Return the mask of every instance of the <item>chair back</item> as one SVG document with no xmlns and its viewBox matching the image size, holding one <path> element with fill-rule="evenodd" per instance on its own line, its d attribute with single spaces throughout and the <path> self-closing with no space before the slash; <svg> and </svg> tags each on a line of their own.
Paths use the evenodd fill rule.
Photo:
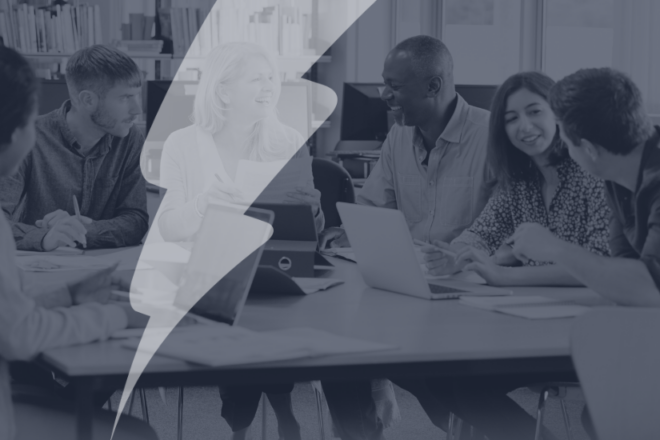
<svg viewBox="0 0 660 440">
<path fill-rule="evenodd" d="M 321 192 L 321 205 L 325 218 L 325 227 L 340 226 L 341 222 L 336 206 L 337 202 L 355 203 L 355 195 L 352 181 L 350 176 L 346 170 L 339 165 L 329 160 L 317 158 L 314 158 L 312 162 L 312 171 L 314 178 L 314 187 Z"/>
<path fill-rule="evenodd" d="M 378 149 L 382 146 L 383 142 L 376 140 L 340 140 L 336 146 L 335 151 L 369 151 Z"/>
<path fill-rule="evenodd" d="M 658 438 L 660 434 L 660 309 L 616 308 L 603 308 L 589 313 L 577 319 L 572 330 L 571 340 L 573 361 L 584 392 L 591 417 L 599 440 L 640 439 Z"/>
<path fill-rule="evenodd" d="M 376 140 L 340 140 L 335 147 L 335 152 L 345 152 L 368 151 L 376 150 L 382 147 L 383 142 Z M 343 166 L 352 178 L 367 178 L 368 176 L 364 175 L 364 162 L 350 158 L 346 158 L 341 161 Z"/>
</svg>

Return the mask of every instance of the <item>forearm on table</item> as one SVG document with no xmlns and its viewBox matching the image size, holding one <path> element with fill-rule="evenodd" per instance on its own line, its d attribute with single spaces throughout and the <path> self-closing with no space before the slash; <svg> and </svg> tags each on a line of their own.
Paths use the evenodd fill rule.
<svg viewBox="0 0 660 440">
<path fill-rule="evenodd" d="M 641 260 L 633 259 L 604 257 L 592 253 L 579 246 L 568 243 L 564 243 L 555 250 L 553 260 L 583 284 L 600 294 L 604 297 L 622 305 L 652 307 L 660 307 L 660 293 L 647 268 Z"/>
<path fill-rule="evenodd" d="M 10 222 L 12 232 L 16 245 L 17 250 L 30 251 L 43 251 L 42 242 L 44 237 L 49 230 L 46 228 L 40 228 L 36 226 L 18 222 Z"/>
<path fill-rule="evenodd" d="M 46 309 L 51 309 L 59 307 L 68 307 L 72 306 L 72 298 L 69 289 L 65 285 L 52 290 L 40 293 L 35 293 L 27 292 L 28 295 L 31 296 L 37 306 Z"/>
<path fill-rule="evenodd" d="M 148 219 L 144 218 L 143 214 L 136 212 L 125 213 L 112 219 L 94 221 L 91 225 L 87 226 L 87 248 L 122 247 L 130 246 L 139 244 L 148 229 Z"/>
</svg>

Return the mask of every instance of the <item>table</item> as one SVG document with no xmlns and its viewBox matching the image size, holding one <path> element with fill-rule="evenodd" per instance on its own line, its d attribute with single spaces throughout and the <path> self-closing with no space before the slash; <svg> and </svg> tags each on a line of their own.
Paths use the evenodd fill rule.
<svg viewBox="0 0 660 440">
<path fill-rule="evenodd" d="M 398 346 L 395 350 L 361 354 L 277 362 L 237 367 L 210 368 L 160 356 L 154 357 L 137 385 L 141 387 L 172 386 L 196 386 L 228 384 L 302 381 L 330 379 L 360 379 L 425 375 L 444 376 L 567 373 L 574 371 L 570 356 L 570 319 L 532 321 L 459 305 L 456 300 L 431 301 L 369 288 L 364 283 L 355 264 L 333 259 L 336 269 L 329 275 L 344 279 L 345 283 L 330 290 L 303 297 L 280 297 L 249 299 L 238 324 L 257 331 L 297 327 L 312 327 L 337 334 Z M 102 386 L 123 387 L 134 353 L 122 347 L 116 340 L 49 350 L 40 359 L 77 387 L 79 439 L 91 431 L 92 392 Z M 550 295 L 563 298 L 580 298 L 592 301 L 596 294 L 584 288 L 514 288 L 516 294 Z"/>
</svg>

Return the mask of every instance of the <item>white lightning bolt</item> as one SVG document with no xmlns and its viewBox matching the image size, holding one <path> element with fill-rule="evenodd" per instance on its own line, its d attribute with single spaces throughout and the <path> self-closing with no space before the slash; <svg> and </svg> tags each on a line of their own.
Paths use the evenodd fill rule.
<svg viewBox="0 0 660 440">
<path fill-rule="evenodd" d="M 151 316 L 133 360 L 117 412 L 115 428 L 129 397 L 141 375 L 153 356 L 172 330 L 189 310 L 172 308 L 169 312 L 157 306 L 156 302 L 162 302 L 162 296 L 153 298 L 154 304 L 144 300 L 136 300 L 133 296 L 143 282 L 136 273 L 131 286 L 131 303 L 135 311 Z M 318 0 L 318 20 L 312 24 L 317 26 L 313 33 L 319 36 L 316 46 L 317 53 L 323 53 L 377 0 Z M 247 216 L 242 216 L 243 221 L 228 231 L 218 224 L 218 233 L 227 241 L 227 248 L 217 250 L 223 257 L 217 268 L 217 279 L 209 285 L 209 288 L 222 278 L 241 261 L 265 242 L 272 232 L 272 228 L 264 235 L 264 228 L 271 228 L 266 224 Z M 335 93 L 327 87 L 310 83 L 317 105 L 311 107 L 316 109 L 325 108 L 328 114 L 314 116 L 324 121 L 336 107 L 337 98 Z M 280 66 L 286 71 L 288 62 L 295 63 L 295 71 L 308 71 L 319 57 L 312 58 L 280 59 Z M 177 264 L 158 268 L 163 278 L 171 281 L 173 287 L 178 279 Z M 303 10 L 310 4 L 307 0 L 271 0 L 268 5 L 297 6 Z M 211 35 L 211 19 L 207 16 L 193 44 L 200 44 L 200 39 L 208 39 Z M 213 10 L 243 7 L 243 0 L 217 0 Z M 154 222 L 146 241 L 145 249 L 158 241 L 157 222 Z M 164 108 L 169 103 L 166 96 L 154 124 L 164 127 L 168 126 L 168 122 L 160 119 Z M 141 263 L 147 262 L 149 258 L 144 249 L 139 259 Z M 161 255 L 162 259 L 178 260 L 178 255 Z M 193 299 L 193 304 L 204 295 L 198 293 L 198 297 Z M 182 66 L 187 64 L 190 52 L 183 61 Z M 306 38 L 301 31 L 297 38 Z M 150 142 L 151 132 L 147 139 L 146 145 Z M 169 126 L 178 126 L 182 125 L 177 123 Z M 144 156 L 142 163 L 146 163 Z M 257 241 L 253 237 L 260 237 Z"/>
</svg>

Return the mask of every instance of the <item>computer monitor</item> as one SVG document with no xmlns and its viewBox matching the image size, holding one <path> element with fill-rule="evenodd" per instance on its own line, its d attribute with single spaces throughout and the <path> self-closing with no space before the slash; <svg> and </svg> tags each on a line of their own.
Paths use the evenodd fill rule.
<svg viewBox="0 0 660 440">
<path fill-rule="evenodd" d="M 392 123 L 388 118 L 389 107 L 381 100 L 378 87 L 382 87 L 383 83 L 345 83 L 342 108 L 341 127 L 341 140 L 384 140 L 388 133 Z M 456 85 L 456 90 L 470 105 L 488 110 L 498 86 L 484 85 Z"/>
<path fill-rule="evenodd" d="M 147 81 L 147 128 L 150 141 L 165 141 L 171 133 L 192 124 L 191 117 L 193 112 L 194 100 L 197 89 L 198 82 L 176 81 Z M 311 131 L 311 100 L 307 84 L 300 82 L 284 82 L 282 86 L 281 94 L 277 106 L 278 117 L 282 123 L 295 129 L 307 140 Z M 168 100 L 167 105 L 163 106 L 166 96 Z M 169 96 L 167 90 L 171 90 Z M 160 112 L 160 117 L 156 117 Z"/>
<path fill-rule="evenodd" d="M 382 87 L 383 83 L 344 83 L 340 140 L 376 140 L 383 141 L 386 137 L 389 130 L 387 114 L 389 108 L 385 102 L 381 100 L 378 87 Z"/>
<path fill-rule="evenodd" d="M 38 112 L 40 116 L 51 112 L 61 107 L 64 101 L 69 100 L 69 93 L 66 82 L 65 80 L 41 80 L 38 101 Z"/>
</svg>

